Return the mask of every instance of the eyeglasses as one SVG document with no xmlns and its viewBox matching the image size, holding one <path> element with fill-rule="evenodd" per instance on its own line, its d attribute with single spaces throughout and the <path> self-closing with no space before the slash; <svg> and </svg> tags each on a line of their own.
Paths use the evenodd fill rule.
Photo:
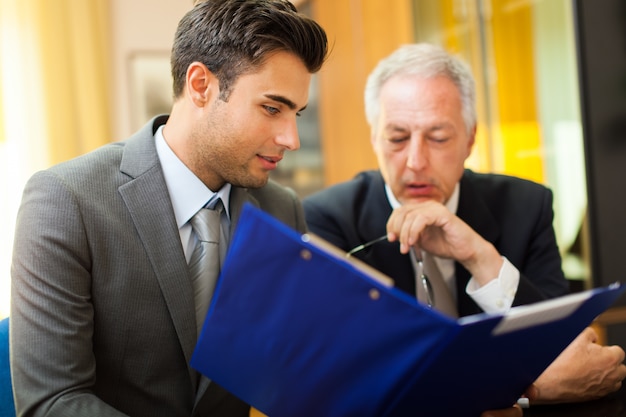
<svg viewBox="0 0 626 417">
<path fill-rule="evenodd" d="M 424 272 L 424 266 L 421 254 L 418 255 L 418 250 L 417 252 L 412 246 L 410 250 L 412 259 L 416 265 L 416 281 L 420 282 L 423 288 L 425 297 L 425 301 L 429 308 L 433 308 L 435 304 L 435 300 L 434 291 L 429 279 Z"/>
<path fill-rule="evenodd" d="M 418 280 L 421 285 L 422 285 L 425 301 L 429 308 L 433 308 L 435 304 L 435 300 L 434 291 L 429 279 L 424 272 L 424 267 L 421 255 L 411 246 L 410 253 L 412 260 L 416 267 L 416 285 Z M 387 235 L 386 234 L 377 238 L 357 246 L 347 252 L 345 257 L 349 258 L 356 253 L 370 246 L 387 239 Z"/>
<path fill-rule="evenodd" d="M 351 257 L 353 254 L 358 252 L 374 244 L 382 241 L 387 239 L 387 235 L 386 234 L 384 235 L 379 237 L 375 239 L 355 247 L 346 253 L 346 257 Z"/>
</svg>

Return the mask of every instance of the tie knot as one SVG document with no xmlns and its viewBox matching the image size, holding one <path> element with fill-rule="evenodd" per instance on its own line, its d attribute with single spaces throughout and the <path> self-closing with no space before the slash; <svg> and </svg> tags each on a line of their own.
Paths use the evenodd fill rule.
<svg viewBox="0 0 626 417">
<path fill-rule="evenodd" d="M 224 207 L 223 203 L 221 198 L 214 194 L 214 198 L 211 198 L 204 207 L 210 210 L 222 211 Z"/>
<path fill-rule="evenodd" d="M 220 238 L 220 220 L 222 208 L 221 200 L 218 200 L 213 209 L 205 208 L 200 209 L 190 220 L 193 229 L 198 239 L 203 242 L 210 242 L 219 244 Z"/>
</svg>

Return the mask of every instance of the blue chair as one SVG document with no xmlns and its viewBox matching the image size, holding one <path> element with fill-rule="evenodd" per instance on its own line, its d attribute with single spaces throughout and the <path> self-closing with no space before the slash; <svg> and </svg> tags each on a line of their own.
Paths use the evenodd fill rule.
<svg viewBox="0 0 626 417">
<path fill-rule="evenodd" d="M 0 321 L 0 417 L 15 417 L 16 413 L 15 412 L 9 362 L 9 319 L 6 318 Z"/>
</svg>

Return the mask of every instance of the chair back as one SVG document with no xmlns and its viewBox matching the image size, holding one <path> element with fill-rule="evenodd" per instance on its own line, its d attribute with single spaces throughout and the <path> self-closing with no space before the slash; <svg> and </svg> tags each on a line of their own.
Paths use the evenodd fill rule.
<svg viewBox="0 0 626 417">
<path fill-rule="evenodd" d="M 6 318 L 0 321 L 0 417 L 15 417 L 16 415 L 15 411 L 9 363 L 9 318 Z"/>
</svg>

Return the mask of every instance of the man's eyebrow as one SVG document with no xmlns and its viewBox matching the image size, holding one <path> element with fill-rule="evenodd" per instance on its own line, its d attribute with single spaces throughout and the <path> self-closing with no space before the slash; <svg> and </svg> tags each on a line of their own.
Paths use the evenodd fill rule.
<svg viewBox="0 0 626 417">
<path fill-rule="evenodd" d="M 427 127 L 423 129 L 426 132 L 434 132 L 443 130 L 447 130 L 451 129 L 454 130 L 454 124 L 447 122 L 441 122 Z M 404 133 L 411 129 L 403 125 L 394 123 L 390 123 L 384 127 L 384 131 L 391 133 L 396 132 Z"/>
<path fill-rule="evenodd" d="M 454 130 L 454 125 L 451 123 L 447 122 L 443 122 L 432 126 L 426 131 L 434 131 L 451 129 Z"/>
<path fill-rule="evenodd" d="M 389 124 L 385 126 L 385 129 L 386 131 L 395 132 L 395 131 L 404 132 L 408 130 L 404 127 L 396 124 Z"/>
<path fill-rule="evenodd" d="M 266 94 L 265 96 L 270 99 L 284 104 L 290 108 L 292 110 L 296 110 L 297 106 L 294 102 L 283 96 L 270 94 Z M 306 105 L 300 109 L 299 110 L 299 111 L 303 111 L 307 107 Z"/>
</svg>

